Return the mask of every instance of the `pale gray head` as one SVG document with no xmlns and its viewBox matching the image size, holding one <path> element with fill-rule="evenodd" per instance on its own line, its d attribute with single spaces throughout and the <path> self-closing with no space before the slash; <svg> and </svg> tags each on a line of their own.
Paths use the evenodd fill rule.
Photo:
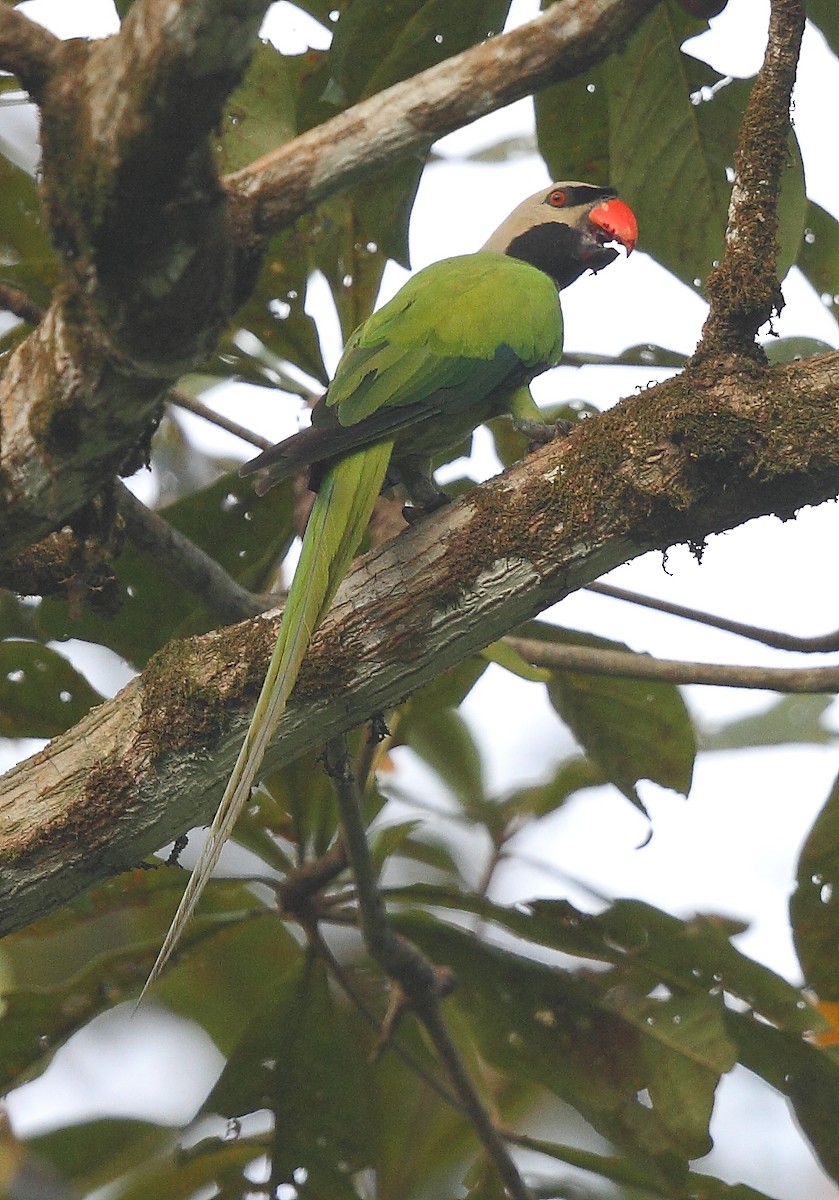
<svg viewBox="0 0 839 1200">
<path fill-rule="evenodd" d="M 555 183 L 523 201 L 494 232 L 483 248 L 500 252 L 527 262 L 550 275 L 560 289 L 566 287 L 587 270 L 598 271 L 613 261 L 618 252 L 606 243 L 618 241 L 630 254 L 637 240 L 637 222 L 631 209 L 618 198 L 614 188 L 574 181 Z"/>
</svg>

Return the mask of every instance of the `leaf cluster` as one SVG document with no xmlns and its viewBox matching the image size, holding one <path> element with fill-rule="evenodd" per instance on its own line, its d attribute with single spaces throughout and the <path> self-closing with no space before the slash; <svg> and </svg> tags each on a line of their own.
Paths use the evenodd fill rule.
<svg viewBox="0 0 839 1200">
<path fill-rule="evenodd" d="M 806 988 L 796 988 L 734 947 L 742 925 L 710 912 L 681 919 L 637 901 L 599 896 L 591 911 L 546 898 L 508 908 L 490 898 L 497 873 L 517 858 L 526 835 L 556 836 L 569 805 L 593 804 L 606 786 L 640 809 L 642 780 L 687 797 L 698 754 L 789 741 L 825 742 L 824 702 L 779 701 L 762 720 L 732 724 L 710 736 L 699 730 L 676 687 L 536 669 L 499 643 L 450 671 L 387 716 L 388 734 L 377 748 L 358 732 L 355 747 L 384 897 L 395 928 L 458 978 L 444 1011 L 462 1056 L 504 1128 L 522 1127 L 535 1112 L 552 1132 L 517 1141 L 540 1154 L 540 1195 L 717 1200 L 767 1200 L 745 1185 L 729 1186 L 693 1165 L 712 1148 L 709 1130 L 718 1082 L 739 1063 L 783 1093 L 826 1172 L 839 1182 L 837 1015 L 839 1003 L 839 785 L 834 787 L 800 855 L 790 920 Z M 18 1143 L 5 1133 L 16 1171 L 47 1168 L 82 1197 L 106 1187 L 113 1198 L 272 1195 L 353 1200 L 502 1195 L 469 1122 L 452 1101 L 433 1053 L 409 1017 L 384 1049 L 379 1042 L 390 994 L 357 938 L 357 900 L 347 874 L 331 876 L 299 909 L 275 912 L 277 888 L 335 850 L 339 835 L 334 796 L 317 760 L 308 756 L 265 780 L 236 831 L 262 887 L 216 880 L 159 995 L 162 1003 L 205 1029 L 226 1059 L 194 1123 L 180 1131 L 140 1120 L 96 1119 Z M 554 178 L 611 180 L 639 215 L 643 250 L 699 292 L 722 253 L 734 147 L 751 80 L 725 80 L 691 54 L 689 40 L 708 26 L 672 0 L 659 6 L 618 54 L 535 97 L 538 148 Z M 327 279 L 344 337 L 372 310 L 387 261 L 408 265 L 407 228 L 424 163 L 414 160 L 356 184 L 272 238 L 257 284 L 192 387 L 233 380 L 269 388 L 279 404 L 328 382 L 318 327 L 305 305 L 315 271 Z M 445 0 L 300 0 L 298 6 L 333 34 L 330 49 L 287 56 L 262 43 L 246 80 L 231 97 L 215 147 L 220 173 L 234 171 L 346 108 L 503 28 L 507 0 L 454 5 Z M 146 977 L 183 885 L 183 871 L 155 860 L 4 941 L 0 1076 L 7 1091 L 45 1071 L 57 1050 L 101 1012 L 131 998 Z M 0 595 L 0 737 L 49 737 L 75 723 L 100 697 L 60 648 L 68 638 L 94 643 L 139 669 L 169 640 L 214 626 L 211 598 L 197 598 L 130 541 L 111 564 L 120 611 L 108 618 L 84 604 L 84 568 L 69 599 Z M 258 503 L 223 459 L 201 456 L 178 436 L 169 418 L 152 445 L 153 464 L 165 463 L 175 494 L 161 514 L 253 593 L 271 588 L 299 524 L 293 488 L 276 488 Z M 556 715 L 555 746 L 576 745 L 541 782 L 496 795 L 461 705 L 491 665 L 543 688 Z M 45 307 L 60 276 L 32 179 L 0 153 L 0 281 Z M 794 135 L 780 202 L 782 271 L 796 265 L 836 315 L 839 311 L 839 222 L 807 197 Z M 520 633 L 553 644 L 627 647 L 536 621 Z M 832 0 L 812 0 L 809 10 L 834 52 L 839 52 L 839 18 Z M 428 784 L 405 792 L 393 767 L 408 755 L 422 762 Z M 634 346 L 614 361 L 675 365 L 667 350 Z M 516 434 L 493 430 L 503 462 L 523 451 Z M 800 341 L 773 349 L 780 358 L 815 353 L 822 347 Z M 0 343 L 7 352 L 26 328 L 18 325 Z M 214 480 L 196 488 L 197 464 Z"/>
</svg>

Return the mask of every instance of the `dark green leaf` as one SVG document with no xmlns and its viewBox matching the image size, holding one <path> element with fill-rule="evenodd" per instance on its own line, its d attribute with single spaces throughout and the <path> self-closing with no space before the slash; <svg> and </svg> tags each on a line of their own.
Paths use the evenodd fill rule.
<svg viewBox="0 0 839 1200">
<path fill-rule="evenodd" d="M 77 637 L 109 646 L 135 666 L 142 666 L 155 651 L 173 637 L 202 632 L 217 625 L 217 619 L 192 592 L 169 578 L 162 563 L 128 543 L 114 566 L 123 599 L 121 611 L 111 620 L 86 611 L 75 615 L 66 601 L 44 600 L 37 613 L 37 630 L 43 638 Z M 294 538 L 291 481 L 272 489 L 263 498 L 255 498 L 250 483 L 233 472 L 206 488 L 161 510 L 161 515 L 219 562 L 236 580 L 253 592 L 262 590 Z"/>
<path fill-rule="evenodd" d="M 12 738 L 50 738 L 69 728 L 84 716 L 92 706 L 104 699 L 65 658 L 48 647 L 32 641 L 9 640 L 0 643 L 0 736 Z"/>
<path fill-rule="evenodd" d="M 833 0 L 808 0 L 807 11 L 807 17 L 817 25 L 835 54 L 839 54 L 839 10 Z"/>
<path fill-rule="evenodd" d="M 108 1185 L 126 1173 L 145 1166 L 150 1161 L 172 1152 L 177 1142 L 177 1132 L 167 1127 L 138 1121 L 115 1119 L 100 1119 L 63 1128 L 28 1140 L 26 1145 L 39 1160 L 49 1163 L 61 1178 L 74 1185 L 74 1194 L 85 1195 Z"/>
<path fill-rule="evenodd" d="M 640 806 L 635 786 L 639 779 L 648 779 L 686 795 L 690 788 L 696 748 L 693 726 L 678 688 L 673 685 L 555 671 L 547 690 L 552 703 L 588 756 L 626 797 Z M 562 630 L 541 622 L 533 622 L 526 627 L 526 634 L 559 644 L 628 650 L 625 645 L 583 634 Z"/>
<path fill-rule="evenodd" d="M 725 1020 L 731 1036 L 738 1046 L 738 1056 L 743 1065 L 764 1079 L 790 1100 L 799 1125 L 813 1147 L 823 1167 L 834 1180 L 839 1182 L 839 1140 L 836 1136 L 836 1114 L 839 1109 L 839 1062 L 833 1054 L 788 1033 L 757 1021 L 749 1015 L 728 1011 Z"/>
<path fill-rule="evenodd" d="M 806 982 L 824 1000 L 839 1000 L 839 779 L 837 779 L 801 851 L 797 869 L 796 889 L 790 901 L 790 912 L 794 941 Z"/>
<path fill-rule="evenodd" d="M 814 202 L 809 202 L 805 218 L 805 232 L 799 253 L 798 264 L 809 282 L 821 297 L 834 317 L 839 319 L 839 221 Z"/>
<path fill-rule="evenodd" d="M 833 349 L 831 345 L 820 339 L 801 336 L 773 339 L 763 344 L 763 348 L 770 363 L 774 364 L 795 362 L 829 352 Z"/>
<path fill-rule="evenodd" d="M 588 759 L 582 756 L 576 756 L 565 760 L 558 765 L 553 775 L 547 782 L 516 790 L 504 798 L 498 806 L 508 822 L 519 824 L 528 819 L 537 819 L 557 810 L 570 796 L 583 789 L 602 785 L 607 782 L 602 772 Z"/>
<path fill-rule="evenodd" d="M 458 53 L 502 28 L 511 0 L 475 0 L 471 3 L 454 6 L 447 0 L 392 0 L 384 6 L 380 0 L 354 0 L 338 20 L 330 52 L 330 66 L 337 102 L 344 106 L 354 103 Z"/>
<path fill-rule="evenodd" d="M 486 798 L 482 764 L 478 747 L 465 721 L 454 709 L 428 707 L 420 713 L 413 708 L 401 733 L 404 740 L 437 773 L 459 802 L 466 813 L 479 820 L 483 819 Z"/>
<path fill-rule="evenodd" d="M 497 1069 L 532 1082 L 537 1081 L 571 1104 L 634 1161 L 658 1173 L 662 1183 L 683 1178 L 688 1159 L 706 1153 L 710 1147 L 708 1128 L 714 1087 L 721 1072 L 730 1069 L 734 1052 L 720 1020 L 722 1005 L 718 998 L 700 996 L 683 1010 L 690 1018 L 679 1025 L 670 1002 L 640 994 L 629 980 L 614 989 L 606 978 L 570 974 L 477 942 L 472 934 L 411 913 L 398 917 L 398 927 L 419 944 L 438 963 L 452 966 L 460 983 L 452 1001 L 463 1013 L 484 1057 Z"/>
<path fill-rule="evenodd" d="M 277 149 L 297 135 L 296 102 L 300 66 L 306 56 L 283 56 L 270 42 L 260 41 L 257 45 L 244 80 L 231 94 L 225 109 L 216 143 L 218 169 L 222 174 L 231 173 L 246 166 L 270 151 Z"/>
<path fill-rule="evenodd" d="M 36 183 L 27 173 L 0 154 L 0 280 L 22 289 L 36 305 L 44 309 L 49 303 L 52 291 L 60 276 L 58 259 L 51 245 L 44 221 Z"/>
<path fill-rule="evenodd" d="M 826 745 L 836 742 L 836 734 L 822 724 L 822 718 L 833 702 L 833 697 L 821 695 L 789 695 L 778 698 L 763 712 L 733 721 L 702 737 L 702 749 L 715 751 L 799 743 Z"/>
<path fill-rule="evenodd" d="M 204 1110 L 236 1118 L 263 1107 L 272 1112 L 276 1134 L 271 1149 L 273 1186 L 293 1182 L 293 1173 L 303 1167 L 314 1194 L 347 1198 L 356 1196 L 350 1177 L 372 1161 L 374 1144 L 372 1123 L 373 1073 L 369 1058 L 373 1034 L 331 996 L 322 964 L 307 958 L 275 982 L 273 998 L 255 1018 L 207 1101 Z M 303 1096 L 311 1098 L 309 1103 L 300 1103 Z"/>
</svg>

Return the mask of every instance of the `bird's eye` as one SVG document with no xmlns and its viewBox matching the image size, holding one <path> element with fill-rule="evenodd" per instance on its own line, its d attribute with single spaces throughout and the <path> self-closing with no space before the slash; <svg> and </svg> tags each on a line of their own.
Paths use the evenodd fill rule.
<svg viewBox="0 0 839 1200">
<path fill-rule="evenodd" d="M 564 207 L 568 200 L 568 192 L 564 189 L 555 189 L 548 195 L 548 203 L 554 207 Z"/>
</svg>

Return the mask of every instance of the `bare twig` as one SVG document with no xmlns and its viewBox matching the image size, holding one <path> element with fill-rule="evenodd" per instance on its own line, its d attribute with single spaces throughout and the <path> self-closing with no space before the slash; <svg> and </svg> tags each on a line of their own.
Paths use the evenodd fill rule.
<svg viewBox="0 0 839 1200">
<path fill-rule="evenodd" d="M 269 449 L 273 443 L 268 439 L 251 431 L 245 427 L 220 414 L 179 388 L 171 388 L 166 397 L 169 403 L 192 413 L 261 450 Z"/>
<path fill-rule="evenodd" d="M 742 623 L 659 598 L 646 596 L 614 585 L 597 582 L 589 585 L 586 590 L 601 595 L 676 616 L 757 642 L 776 649 L 806 653 L 828 653 L 839 650 L 839 630 L 827 634 L 808 637 L 800 637 L 761 627 Z"/>
<path fill-rule="evenodd" d="M 225 623 L 234 623 L 252 617 L 265 610 L 266 605 L 257 597 L 240 586 L 218 562 L 161 517 L 141 503 L 123 483 L 116 481 L 116 491 L 119 508 L 129 536 L 134 544 L 153 555 L 158 564 L 183 586 L 200 598 L 205 605 Z"/>
<path fill-rule="evenodd" d="M 439 1011 L 439 1000 L 451 986 L 450 973 L 436 969 L 417 948 L 392 930 L 389 926 L 361 813 L 360 799 L 344 735 L 330 740 L 325 756 L 338 801 L 346 844 L 356 883 L 362 934 L 368 951 L 400 990 L 424 1026 L 446 1068 L 465 1111 L 507 1189 L 514 1200 L 532 1200 L 531 1195 L 480 1097 L 446 1028 Z"/>
<path fill-rule="evenodd" d="M 766 52 L 741 123 L 738 145 L 734 155 L 735 180 L 730 204 L 724 260 L 707 281 L 710 310 L 696 357 L 703 358 L 730 352 L 748 354 L 762 362 L 766 360 L 754 341 L 758 328 L 783 306 L 776 270 L 778 221 L 777 205 L 782 173 L 787 162 L 791 96 L 806 17 L 805 0 L 772 0 Z"/>
<path fill-rule="evenodd" d="M 52 68 L 53 57 L 60 40 L 41 25 L 31 20 L 21 12 L 0 3 L 0 68 L 13 73 L 35 100 L 39 99 Z"/>
<path fill-rule="evenodd" d="M 504 640 L 533 665 L 557 670 L 604 676 L 639 679 L 683 685 L 698 684 L 795 693 L 832 693 L 839 690 L 839 667 L 790 669 L 710 664 L 659 659 L 627 652 L 555 644 L 532 639 L 509 637 Z"/>
<path fill-rule="evenodd" d="M 0 282 L 0 309 L 4 309 L 9 312 L 32 325 L 37 325 L 42 318 L 43 312 L 29 297 L 23 290 L 4 282 Z M 0 8 L 0 14 L 7 10 Z"/>
</svg>

